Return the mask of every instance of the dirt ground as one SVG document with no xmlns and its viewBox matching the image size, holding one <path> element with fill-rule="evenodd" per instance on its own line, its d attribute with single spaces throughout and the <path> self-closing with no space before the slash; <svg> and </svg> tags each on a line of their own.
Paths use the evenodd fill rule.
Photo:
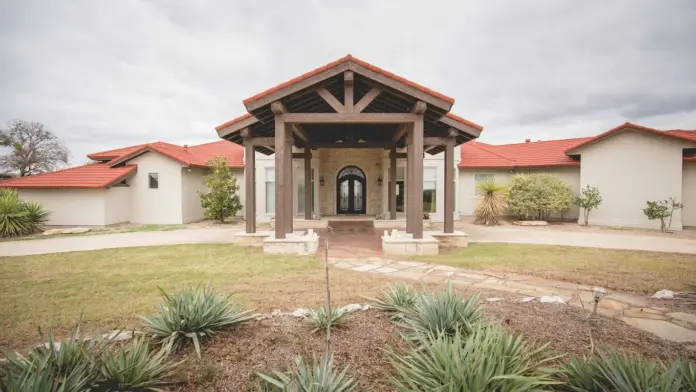
<svg viewBox="0 0 696 392">
<path fill-rule="evenodd" d="M 254 391 L 257 384 L 256 372 L 267 374 L 274 369 L 284 369 L 298 353 L 308 358 L 325 352 L 325 338 L 323 333 L 311 334 L 309 327 L 300 320 L 285 316 L 254 322 L 233 331 L 222 332 L 203 346 L 202 361 L 198 360 L 191 347 L 187 348 L 185 382 L 176 391 Z M 696 354 L 681 345 L 667 342 L 647 333 L 629 327 L 617 320 L 603 318 L 591 319 L 581 310 L 561 305 L 533 303 L 515 303 L 504 295 L 500 295 L 505 301 L 484 303 L 486 315 L 491 322 L 500 324 L 510 331 L 523 334 L 529 341 L 539 344 L 549 343 L 555 353 L 565 355 L 564 360 L 574 355 L 587 355 L 591 349 L 605 345 L 657 359 L 684 358 L 696 361 Z M 388 382 L 391 373 L 391 367 L 382 350 L 390 346 L 399 349 L 405 347 L 398 335 L 399 331 L 386 316 L 373 310 L 357 312 L 349 315 L 344 327 L 334 332 L 335 364 L 340 368 L 349 367 L 348 375 L 359 381 L 357 391 L 393 391 Z"/>
</svg>

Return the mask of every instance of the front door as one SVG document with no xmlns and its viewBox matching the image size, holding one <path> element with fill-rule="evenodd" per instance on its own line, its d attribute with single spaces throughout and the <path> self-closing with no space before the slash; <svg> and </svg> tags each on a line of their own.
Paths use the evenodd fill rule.
<svg viewBox="0 0 696 392">
<path fill-rule="evenodd" d="M 338 173 L 336 184 L 337 184 L 337 214 L 362 214 L 366 213 L 366 184 L 364 172 L 356 166 L 347 166 Z"/>
</svg>

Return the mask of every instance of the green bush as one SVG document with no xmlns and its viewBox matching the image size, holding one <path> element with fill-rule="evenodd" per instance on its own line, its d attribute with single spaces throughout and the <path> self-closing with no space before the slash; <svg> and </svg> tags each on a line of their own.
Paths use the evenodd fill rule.
<svg viewBox="0 0 696 392">
<path fill-rule="evenodd" d="M 317 309 L 309 309 L 309 315 L 305 317 L 306 322 L 307 322 L 315 328 L 311 331 L 313 333 L 326 328 L 329 323 L 330 323 L 332 327 L 340 327 L 344 320 L 344 317 L 349 313 L 340 309 L 332 308 L 330 313 L 328 308 L 325 304 Z"/>
<path fill-rule="evenodd" d="M 199 339 L 207 337 L 212 337 L 216 331 L 223 328 L 242 324 L 257 316 L 249 311 L 240 312 L 235 305 L 230 302 L 230 295 L 223 295 L 211 287 L 204 287 L 200 286 L 191 287 L 169 294 L 160 288 L 165 304 L 160 306 L 158 314 L 142 318 L 147 332 L 170 349 L 178 346 L 189 339 L 193 342 L 197 356 L 201 356 Z"/>
<path fill-rule="evenodd" d="M 562 214 L 572 207 L 573 199 L 572 188 L 558 177 L 548 174 L 539 173 L 541 174 L 517 174 L 513 176 L 508 185 L 508 199 L 507 197 L 508 208 L 522 219 L 539 220 L 546 220 L 552 213 L 556 212 Z"/>
<path fill-rule="evenodd" d="M 347 392 L 355 390 L 355 382 L 353 379 L 346 377 L 347 367 L 340 372 L 333 366 L 333 355 L 327 355 L 325 354 L 321 360 L 313 359 L 312 363 L 306 363 L 301 356 L 297 356 L 289 372 L 274 371 L 273 376 L 257 373 L 262 380 L 262 389 L 268 391 L 299 392 Z"/>
<path fill-rule="evenodd" d="M 242 207 L 238 193 L 239 189 L 236 178 L 224 157 L 217 157 L 206 164 L 211 168 L 212 172 L 204 177 L 204 181 L 209 190 L 208 193 L 199 192 L 202 207 L 204 208 L 206 217 L 224 222 L 225 217 L 234 216 Z"/>
<path fill-rule="evenodd" d="M 47 221 L 50 214 L 40 203 L 34 202 L 22 202 L 16 190 L 4 188 L 0 188 L 0 237 L 12 237 L 26 235 L 34 233 L 43 229 L 44 225 Z"/>
<path fill-rule="evenodd" d="M 137 337 L 129 343 L 120 349 L 105 353 L 101 366 L 102 379 L 99 384 L 102 389 L 115 391 L 128 390 L 156 390 L 160 387 L 171 383 L 171 378 L 177 374 L 176 369 L 179 363 L 173 363 L 169 358 L 169 352 L 164 346 L 157 351 L 151 351 L 147 340 Z"/>
<path fill-rule="evenodd" d="M 549 362 L 556 359 L 549 355 L 546 346 L 535 348 L 529 346 L 521 337 L 507 333 L 498 327 L 478 325 L 468 336 L 457 331 L 452 335 L 427 333 L 405 353 L 393 351 L 387 351 L 389 359 L 396 371 L 396 376 L 390 381 L 398 391 L 459 391 L 468 392 L 483 391 L 542 391 L 547 385 L 558 384 L 544 367 Z"/>
<path fill-rule="evenodd" d="M 482 193 L 479 197 L 475 210 L 475 214 L 476 218 L 474 223 L 478 224 L 493 225 L 499 224 L 500 218 L 504 215 L 507 204 L 507 187 L 503 185 L 497 185 L 494 181 L 489 179 L 489 180 L 477 183 L 476 186 Z"/>
<path fill-rule="evenodd" d="M 661 223 L 661 231 L 665 232 L 670 229 L 674 211 L 683 208 L 683 204 L 678 202 L 673 198 L 668 198 L 670 199 L 659 201 L 647 201 L 647 207 L 643 211 L 649 220 L 659 219 Z"/>
<path fill-rule="evenodd" d="M 466 299 L 453 291 L 452 286 L 448 285 L 447 289 L 437 294 L 433 293 L 423 294 L 413 307 L 403 309 L 403 320 L 396 324 L 409 330 L 403 335 L 410 340 L 418 340 L 426 333 L 437 334 L 444 334 L 451 337 L 458 332 L 465 334 L 469 333 L 482 318 L 483 312 L 476 303 L 479 297 L 473 296 Z"/>
<path fill-rule="evenodd" d="M 412 309 L 422 294 L 403 283 L 395 283 L 390 285 L 389 289 L 383 292 L 376 298 L 367 298 L 373 302 L 372 308 L 389 313 L 395 318 L 399 318 L 404 309 Z"/>
<path fill-rule="evenodd" d="M 584 225 L 588 226 L 589 222 L 589 218 L 590 212 L 600 206 L 602 202 L 602 198 L 598 189 L 598 188 L 587 185 L 581 190 L 581 193 L 579 197 L 575 198 L 574 204 L 583 209 L 584 217 Z"/>
</svg>

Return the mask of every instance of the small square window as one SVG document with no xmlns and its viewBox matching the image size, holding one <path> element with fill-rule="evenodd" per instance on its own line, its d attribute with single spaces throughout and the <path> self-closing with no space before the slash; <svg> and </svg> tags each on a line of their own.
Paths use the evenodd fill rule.
<svg viewBox="0 0 696 392">
<path fill-rule="evenodd" d="M 150 173 L 148 174 L 149 182 L 149 188 L 152 189 L 157 189 L 159 184 L 158 177 L 158 173 Z"/>
</svg>

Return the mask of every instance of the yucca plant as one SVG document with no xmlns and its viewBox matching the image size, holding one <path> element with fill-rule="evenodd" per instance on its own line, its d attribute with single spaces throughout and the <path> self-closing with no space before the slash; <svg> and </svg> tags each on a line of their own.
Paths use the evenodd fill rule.
<svg viewBox="0 0 696 392">
<path fill-rule="evenodd" d="M 348 368 L 344 368 L 340 373 L 338 369 L 334 369 L 333 360 L 333 355 L 326 354 L 319 360 L 314 356 L 312 363 L 305 363 L 304 359 L 300 356 L 295 357 L 293 365 L 288 373 L 278 371 L 274 371 L 272 375 L 266 375 L 257 373 L 264 384 L 264 390 L 269 391 L 296 392 L 347 392 L 355 390 L 355 380 L 346 376 Z"/>
<path fill-rule="evenodd" d="M 180 364 L 172 362 L 169 358 L 169 352 L 165 347 L 161 347 L 156 351 L 151 351 L 148 340 L 141 337 L 136 337 L 131 342 L 120 349 L 108 352 L 104 355 L 101 366 L 102 380 L 99 386 L 108 390 L 121 391 L 119 390 L 159 391 L 159 387 L 171 384 L 171 379 L 176 373 L 176 367 Z"/>
<path fill-rule="evenodd" d="M 312 334 L 320 330 L 325 329 L 330 322 L 332 328 L 339 328 L 345 319 L 343 318 L 349 313 L 341 309 L 332 308 L 330 313 L 325 303 L 324 305 L 316 309 L 309 309 L 309 314 L 304 318 L 307 323 L 314 327 Z"/>
<path fill-rule="evenodd" d="M 51 212 L 44 208 L 42 204 L 37 202 L 30 201 L 24 203 L 24 208 L 27 214 L 28 221 L 33 225 L 33 231 L 43 231 L 47 222 Z"/>
<path fill-rule="evenodd" d="M 481 192 L 474 212 L 476 217 L 474 223 L 478 224 L 493 225 L 499 225 L 500 219 L 504 214 L 507 207 L 506 196 L 508 188 L 504 185 L 498 185 L 493 180 L 489 179 L 485 181 L 476 183 L 477 189 Z"/>
<path fill-rule="evenodd" d="M 372 308 L 392 314 L 392 318 L 400 318 L 403 310 L 406 309 L 412 309 L 422 294 L 403 283 L 394 283 L 396 284 L 391 284 L 388 290 L 384 291 L 376 298 L 367 298 L 373 302 Z"/>
<path fill-rule="evenodd" d="M 677 392 L 686 391 L 690 389 L 682 389 L 682 377 L 678 366 L 667 367 L 661 362 L 648 360 L 640 356 L 631 354 L 625 354 L 609 348 L 599 349 L 596 354 L 586 358 L 576 359 L 563 367 L 560 378 L 572 391 L 583 392 L 602 392 L 606 391 L 619 392 L 637 392 L 641 391 L 664 392 Z"/>
<path fill-rule="evenodd" d="M 531 347 L 519 336 L 505 332 L 502 328 L 494 326 L 478 325 L 467 335 L 458 330 L 452 335 L 428 332 L 423 334 L 418 344 L 412 343 L 410 349 L 405 353 L 390 350 L 386 352 L 396 372 L 396 376 L 390 382 L 399 391 L 437 391 L 466 392 L 489 391 L 511 391 L 522 392 L 546 390 L 549 385 L 558 384 L 553 378 L 551 369 L 546 368 L 547 364 L 557 358 L 550 355 L 546 345 L 539 347 Z"/>
<path fill-rule="evenodd" d="M 236 305 L 230 302 L 231 295 L 224 295 L 211 286 L 200 286 L 190 287 L 170 294 L 159 288 L 165 304 L 159 306 L 159 314 L 142 318 L 147 332 L 169 349 L 177 347 L 184 342 L 190 339 L 193 343 L 198 357 L 201 358 L 200 339 L 213 336 L 217 330 L 242 324 L 258 316 L 249 311 L 239 311 Z"/>
<path fill-rule="evenodd" d="M 677 360 L 672 363 L 671 367 L 675 367 L 677 376 L 681 383 L 681 387 L 683 392 L 692 391 L 696 391 L 696 363 L 684 361 L 685 360 Z"/>
<path fill-rule="evenodd" d="M 34 363 L 32 367 L 26 367 L 19 373 L 9 373 L 5 376 L 5 380 L 0 380 L 0 392 L 82 392 L 90 390 L 91 383 L 91 379 L 85 376 L 84 362 L 69 372 L 70 373 L 59 375 L 48 357 L 41 362 Z"/>
<path fill-rule="evenodd" d="M 0 196 L 0 237 L 11 237 L 25 235 L 34 232 L 34 227 L 29 218 L 24 203 L 20 200 L 16 191 L 4 191 Z"/>
<path fill-rule="evenodd" d="M 426 333 L 438 334 L 442 333 L 448 336 L 453 336 L 457 331 L 467 335 L 482 318 L 483 314 L 481 308 L 477 305 L 478 297 L 474 296 L 465 298 L 455 292 L 450 284 L 445 290 L 439 293 L 424 293 L 412 308 L 402 308 L 403 320 L 396 324 L 410 330 L 403 335 L 410 340 L 418 340 Z"/>
</svg>

